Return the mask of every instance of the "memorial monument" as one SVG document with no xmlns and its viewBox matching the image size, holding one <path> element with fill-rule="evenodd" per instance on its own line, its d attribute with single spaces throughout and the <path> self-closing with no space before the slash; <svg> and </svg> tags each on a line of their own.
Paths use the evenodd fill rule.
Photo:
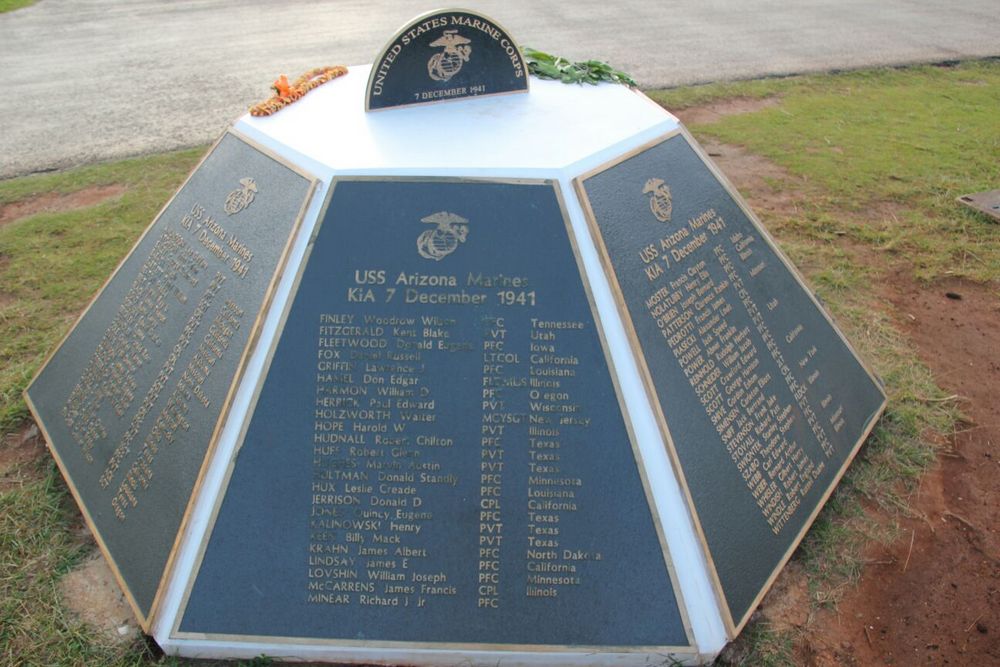
<svg viewBox="0 0 1000 667">
<path fill-rule="evenodd" d="M 58 463 L 143 627 L 169 654 L 417 664 L 702 664 L 739 633 L 884 410 L 883 390 L 752 213 L 676 119 L 636 91 L 619 85 L 576 86 L 533 78 L 513 37 L 493 20 L 466 10 L 444 10 L 416 18 L 388 42 L 371 67 L 356 67 L 268 117 L 243 116 L 220 140 L 136 245 L 25 393 Z"/>
</svg>

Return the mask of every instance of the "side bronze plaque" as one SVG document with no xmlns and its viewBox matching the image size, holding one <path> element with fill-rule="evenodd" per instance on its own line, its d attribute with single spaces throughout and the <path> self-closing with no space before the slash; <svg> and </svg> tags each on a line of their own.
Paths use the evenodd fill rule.
<svg viewBox="0 0 1000 667">
<path fill-rule="evenodd" d="M 708 552 L 732 634 L 738 632 L 814 518 L 885 407 L 885 397 L 877 381 L 864 366 L 767 235 L 684 133 L 679 132 L 576 180 L 603 263 L 610 268 L 622 315 L 631 331 L 639 365 Z"/>
<path fill-rule="evenodd" d="M 236 635 L 271 642 L 377 646 L 403 641 L 414 648 L 556 650 L 567 646 L 619 651 L 690 652 L 691 643 L 666 552 L 623 413 L 557 190 L 553 182 L 426 179 L 337 179 L 260 386 L 256 403 L 174 634 L 176 638 L 223 639 Z"/>
<path fill-rule="evenodd" d="M 260 314 L 284 262 L 286 251 L 313 191 L 314 180 L 278 162 L 233 132 L 225 134 L 142 236 L 25 392 L 26 399 L 89 525 L 145 630 L 157 605 L 158 594 L 208 451 L 223 420 Z"/>
<path fill-rule="evenodd" d="M 366 111 L 473 97 L 528 91 L 528 70 L 519 47 L 506 30 L 493 20 L 474 12 L 456 9 L 436 11 L 416 18 L 400 30 L 380 53 L 373 64 L 366 91 Z"/>
</svg>

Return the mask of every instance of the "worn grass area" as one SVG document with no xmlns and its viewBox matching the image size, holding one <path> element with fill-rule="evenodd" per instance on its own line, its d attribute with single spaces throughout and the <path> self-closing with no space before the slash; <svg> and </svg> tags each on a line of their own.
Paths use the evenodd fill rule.
<svg viewBox="0 0 1000 667">
<path fill-rule="evenodd" d="M 0 13 L 8 12 L 35 4 L 36 0 L 0 0 Z"/>
<path fill-rule="evenodd" d="M 997 287 L 1000 276 L 1000 226 L 958 205 L 954 199 L 962 193 L 995 188 L 1000 180 L 1000 61 L 982 61 L 950 67 L 920 67 L 723 84 L 651 94 L 668 108 L 678 109 L 736 98 L 779 98 L 779 105 L 691 128 L 696 136 L 743 146 L 753 153 L 765 156 L 786 170 L 803 201 L 764 220 L 823 300 L 849 338 L 884 380 L 889 401 L 886 413 L 796 554 L 806 568 L 812 602 L 818 606 L 836 606 L 844 590 L 859 580 L 866 548 L 874 541 L 889 543 L 898 537 L 897 518 L 910 513 L 909 498 L 924 471 L 935 461 L 937 440 L 952 432 L 961 416 L 892 321 L 889 308 L 872 288 L 892 272 L 921 282 L 956 276 Z M 760 622 L 747 629 L 741 665 L 791 665 L 793 638 Z"/>
<path fill-rule="evenodd" d="M 872 540 L 890 544 L 897 536 L 896 516 L 909 514 L 909 498 L 921 476 L 935 460 L 938 438 L 934 435 L 950 433 L 961 416 L 953 403 L 944 400 L 945 392 L 938 388 L 931 373 L 918 359 L 915 351 L 872 297 L 851 298 L 846 296 L 828 296 L 827 301 L 839 324 L 884 381 L 888 399 L 887 411 L 805 539 L 797 556 L 803 560 L 808 574 L 811 597 L 815 604 L 825 606 L 836 605 L 845 587 L 856 583 L 862 569 L 865 548 Z M 858 266 L 857 274 L 871 274 L 871 268 Z M 877 520 L 866 509 L 870 507 L 878 508 Z"/>
<path fill-rule="evenodd" d="M 67 194 L 91 187 L 117 184 L 125 186 L 126 192 L 119 198 L 91 207 L 58 212 L 44 212 L 0 226 L 0 434 L 8 432 L 27 415 L 21 393 L 50 349 L 55 345 L 191 168 L 203 150 L 199 149 L 88 167 L 62 173 L 22 178 L 0 182 L 0 205 L 27 200 L 45 193 Z"/>
<path fill-rule="evenodd" d="M 746 629 L 748 650 L 740 662 L 744 665 L 758 667 L 797 667 L 793 653 L 793 638 L 789 633 L 775 631 L 767 622 L 757 622 Z"/>
<path fill-rule="evenodd" d="M 935 66 L 855 72 L 829 76 L 797 77 L 653 92 L 652 96 L 670 109 L 735 97 L 780 97 L 780 105 L 757 113 L 731 116 L 697 129 L 702 135 L 745 147 L 780 164 L 815 187 L 812 213 L 822 221 L 893 260 L 906 260 L 917 279 L 930 280 L 947 275 L 965 277 L 981 282 L 1000 279 L 1000 225 L 984 224 L 986 218 L 957 205 L 955 198 L 961 194 L 996 188 L 1000 178 L 1000 61 L 990 60 L 945 67 Z M 842 217 L 878 209 L 881 215 L 863 225 L 849 224 Z"/>
<path fill-rule="evenodd" d="M 60 599 L 57 586 L 58 579 L 89 552 L 90 546 L 80 538 L 79 515 L 61 480 L 60 474 L 53 463 L 46 459 L 32 462 L 18 472 L 22 483 L 14 489 L 0 492 L 0 663 L 7 665 L 94 665 L 127 666 L 141 664 L 147 656 L 144 645 L 117 647 L 96 640 L 91 629 L 68 617 Z"/>
</svg>

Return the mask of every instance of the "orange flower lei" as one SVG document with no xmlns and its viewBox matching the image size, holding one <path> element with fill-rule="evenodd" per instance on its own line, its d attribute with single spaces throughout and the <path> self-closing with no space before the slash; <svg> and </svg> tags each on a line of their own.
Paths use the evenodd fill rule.
<svg viewBox="0 0 1000 667">
<path fill-rule="evenodd" d="M 254 116 L 266 116 L 271 115 L 299 99 L 311 90 L 327 82 L 348 72 L 346 66 L 333 66 L 316 68 L 304 73 L 290 85 L 285 75 L 281 75 L 274 83 L 272 87 L 276 94 L 267 100 L 250 108 L 250 114 Z"/>
</svg>

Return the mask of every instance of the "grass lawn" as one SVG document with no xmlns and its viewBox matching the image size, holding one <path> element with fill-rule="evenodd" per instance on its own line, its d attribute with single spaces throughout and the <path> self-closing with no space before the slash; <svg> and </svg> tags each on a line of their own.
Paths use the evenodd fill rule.
<svg viewBox="0 0 1000 667">
<path fill-rule="evenodd" d="M 905 258 L 917 279 L 928 280 L 954 275 L 982 282 L 1000 279 L 1000 257 L 996 245 L 996 225 L 983 225 L 984 217 L 956 209 L 955 198 L 961 194 L 996 188 L 1000 180 L 1000 63 L 995 60 L 964 64 L 960 66 L 870 70 L 831 76 L 796 77 L 653 92 L 649 94 L 668 108 L 680 108 L 731 97 L 780 97 L 780 105 L 755 113 L 728 117 L 707 127 L 695 128 L 695 133 L 742 146 L 777 163 L 815 187 L 816 202 L 801 225 L 805 234 L 826 242 L 837 225 L 837 216 L 869 211 L 881 204 L 897 205 L 903 215 L 843 229 L 857 241 L 891 258 Z"/>
<path fill-rule="evenodd" d="M 29 6 L 35 3 L 38 0 L 0 0 L 0 13 L 8 12 L 25 7 Z"/>
<path fill-rule="evenodd" d="M 934 457 L 933 433 L 948 433 L 960 415 L 938 388 L 869 286 L 890 271 L 903 271 L 914 280 L 931 281 L 952 275 L 995 286 L 1000 279 L 1000 227 L 954 203 L 958 194 L 995 187 L 1000 180 L 1000 61 L 986 61 L 950 67 L 924 67 L 769 80 L 650 92 L 670 110 L 732 97 L 778 97 L 777 106 L 692 128 L 695 136 L 741 145 L 783 167 L 808 195 L 808 205 L 764 222 L 823 299 L 849 337 L 885 380 L 890 399 L 888 411 L 795 557 L 810 571 L 815 604 L 836 604 L 836 590 L 859 575 L 861 550 L 866 541 L 888 537 L 883 527 L 876 531 L 862 507 L 868 504 L 905 512 L 908 492 Z M 123 194 L 92 207 L 32 214 L 0 225 L 0 436 L 14 436 L 28 415 L 20 394 L 47 354 L 204 152 L 191 150 L 0 182 L 0 205 L 105 186 L 122 186 Z M 154 656 L 143 643 L 116 647 L 70 617 L 60 600 L 57 581 L 93 549 L 80 530 L 80 518 L 54 465 L 45 457 L 0 470 L 0 664 L 141 665 L 178 662 Z M 748 628 L 753 665 L 790 664 L 789 641 L 761 626 Z M 892 213 L 857 223 L 870 210 Z M 0 12 L 18 3 L 0 0 Z"/>
</svg>

